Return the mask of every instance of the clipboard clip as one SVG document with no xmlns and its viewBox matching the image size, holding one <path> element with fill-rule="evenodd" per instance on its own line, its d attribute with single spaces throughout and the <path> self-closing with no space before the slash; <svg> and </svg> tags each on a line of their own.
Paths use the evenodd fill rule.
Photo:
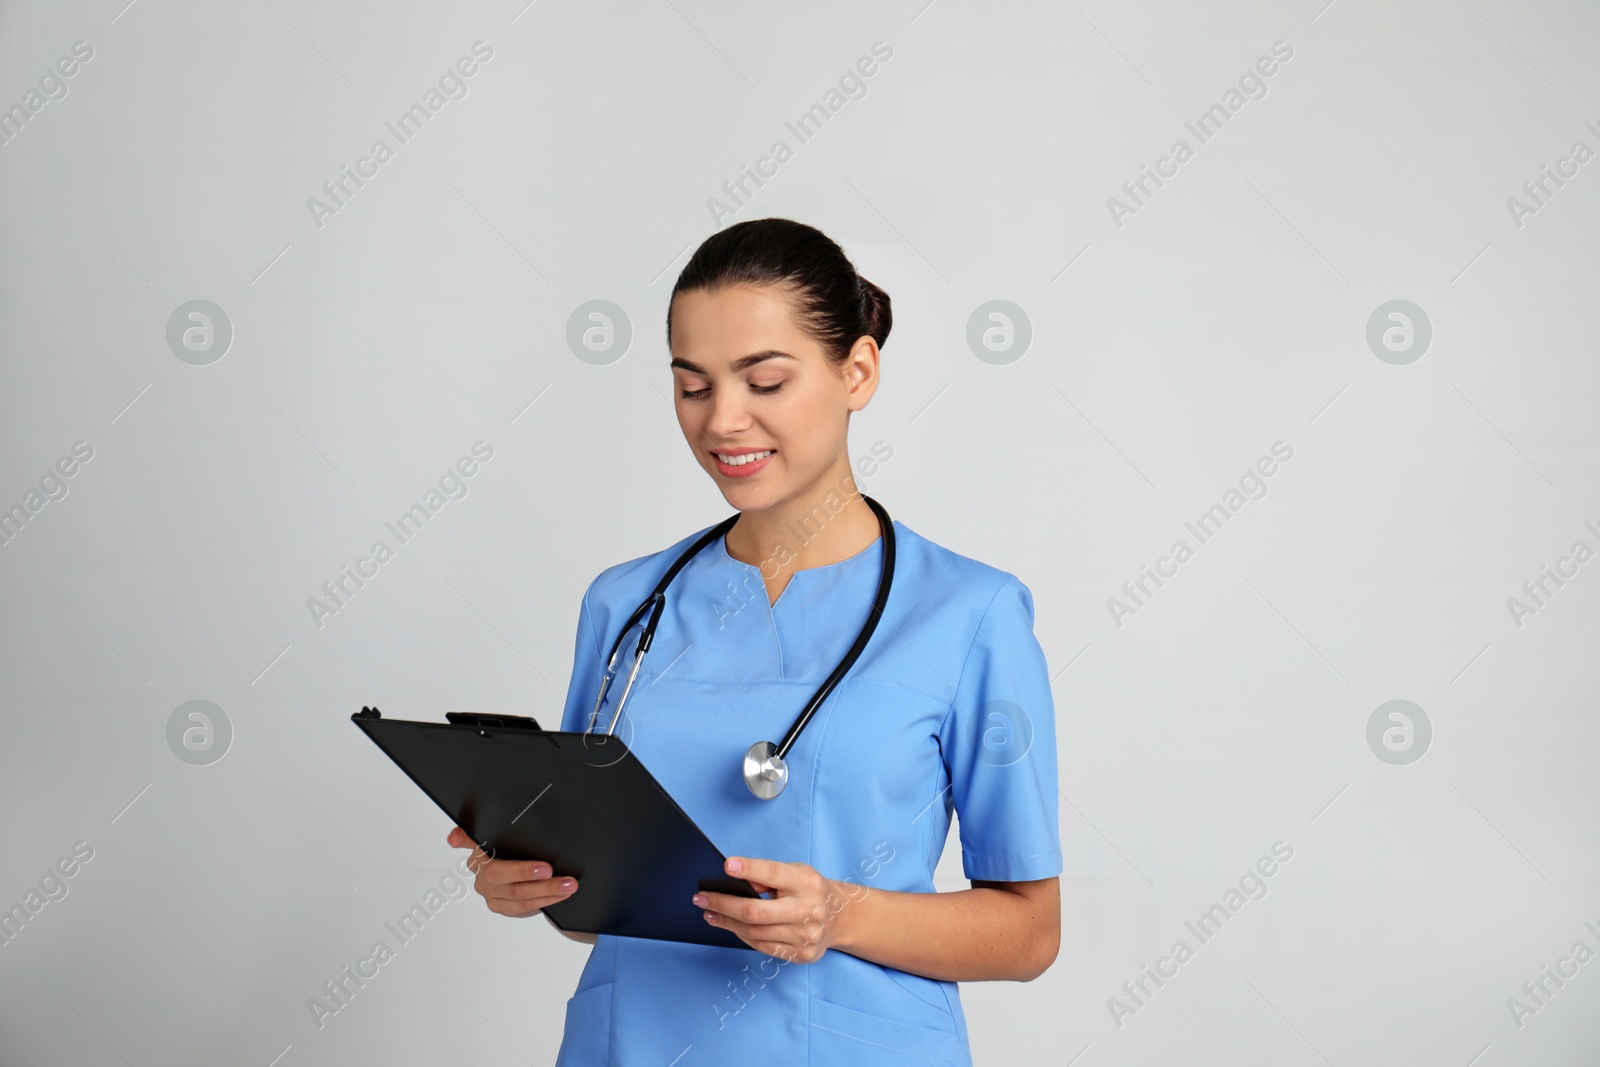
<svg viewBox="0 0 1600 1067">
<path fill-rule="evenodd" d="M 535 719 L 521 716 L 450 711 L 446 713 L 446 718 L 449 723 L 456 725 L 464 725 L 482 728 L 492 727 L 501 728 L 528 729 L 538 731 L 543 730 Z"/>
<path fill-rule="evenodd" d="M 526 729 L 536 731 L 543 731 L 537 720 L 530 717 L 512 715 L 451 711 L 446 713 L 447 722 L 454 725 L 464 725 L 482 729 L 490 727 L 499 728 Z M 381 712 L 375 707 L 363 706 L 360 711 L 352 715 L 352 719 L 381 719 Z"/>
</svg>

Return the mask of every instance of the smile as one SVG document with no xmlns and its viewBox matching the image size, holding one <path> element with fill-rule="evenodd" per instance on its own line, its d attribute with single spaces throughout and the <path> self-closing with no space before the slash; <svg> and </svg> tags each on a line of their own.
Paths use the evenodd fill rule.
<svg viewBox="0 0 1600 1067">
<path fill-rule="evenodd" d="M 746 478 L 751 477 L 764 468 L 776 451 L 769 449 L 732 454 L 715 451 L 711 451 L 718 473 L 727 478 Z"/>
</svg>

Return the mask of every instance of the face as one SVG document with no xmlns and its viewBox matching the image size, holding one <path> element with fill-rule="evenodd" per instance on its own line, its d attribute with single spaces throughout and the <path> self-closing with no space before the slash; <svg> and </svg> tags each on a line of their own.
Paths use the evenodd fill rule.
<svg viewBox="0 0 1600 1067">
<path fill-rule="evenodd" d="M 731 505 L 742 511 L 761 510 L 792 500 L 805 499 L 826 481 L 848 472 L 847 435 L 849 413 L 866 405 L 877 384 L 878 348 L 870 337 L 859 338 L 842 370 L 830 363 L 821 346 L 798 327 L 786 294 L 774 286 L 734 286 L 715 291 L 680 292 L 672 303 L 672 368 L 677 419 L 691 450 Z"/>
</svg>

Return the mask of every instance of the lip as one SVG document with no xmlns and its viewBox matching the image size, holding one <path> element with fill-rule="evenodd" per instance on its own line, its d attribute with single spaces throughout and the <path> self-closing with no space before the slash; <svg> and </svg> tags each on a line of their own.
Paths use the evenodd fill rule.
<svg viewBox="0 0 1600 1067">
<path fill-rule="evenodd" d="M 772 449 L 773 454 L 763 459 L 735 466 L 724 463 L 714 452 L 708 450 L 719 473 L 728 478 L 748 478 L 762 470 L 777 453 Z M 721 450 L 724 454 L 740 456 L 770 450 L 755 448 L 746 448 L 734 450 Z"/>
</svg>

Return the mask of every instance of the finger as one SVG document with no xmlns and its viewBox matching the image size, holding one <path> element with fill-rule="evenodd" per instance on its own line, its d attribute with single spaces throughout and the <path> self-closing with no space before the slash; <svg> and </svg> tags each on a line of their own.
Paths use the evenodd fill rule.
<svg viewBox="0 0 1600 1067">
<path fill-rule="evenodd" d="M 450 838 L 449 842 L 453 848 L 471 849 L 469 855 L 465 857 L 463 862 L 467 871 L 475 875 L 481 872 L 487 862 L 488 858 L 474 842 L 468 838 L 460 843 Z"/>
<path fill-rule="evenodd" d="M 575 879 L 565 877 L 558 879 L 548 879 L 513 883 L 503 888 L 508 894 L 520 899 L 543 899 L 552 903 L 575 893 L 578 887 Z"/>
<path fill-rule="evenodd" d="M 502 899 L 491 899 L 485 903 L 494 915 L 503 915 L 508 918 L 529 918 L 545 909 L 550 904 L 528 904 L 518 901 L 502 901 Z"/>
<path fill-rule="evenodd" d="M 710 913 L 714 916 L 707 920 L 708 924 L 727 929 L 751 947 L 768 955 L 783 957 L 799 961 L 804 959 L 805 951 L 815 939 L 796 935 L 796 928 L 789 924 L 778 925 L 752 924 Z"/>
<path fill-rule="evenodd" d="M 496 903 L 510 907 L 523 908 L 528 906 L 543 907 L 556 903 L 570 896 L 578 890 L 576 879 L 560 878 L 518 882 L 498 885 L 490 884 L 475 884 L 476 891 L 492 904 Z"/>
<path fill-rule="evenodd" d="M 490 861 L 488 856 L 480 849 L 475 847 L 473 851 L 467 859 L 466 863 L 469 870 L 476 875 L 481 873 L 484 868 Z"/>
<path fill-rule="evenodd" d="M 457 825 L 447 835 L 447 843 L 452 847 L 456 848 L 473 849 L 473 853 L 468 857 L 469 864 L 475 860 L 481 863 L 485 859 L 489 858 L 488 853 L 483 850 L 483 846 L 479 845 L 463 830 Z"/>
<path fill-rule="evenodd" d="M 509 883 L 542 880 L 552 877 L 552 868 L 548 862 L 540 860 L 490 860 L 479 875 L 490 884 L 501 885 Z"/>
<path fill-rule="evenodd" d="M 710 925 L 725 929 L 733 933 L 753 948 L 758 947 L 751 939 L 749 935 L 750 925 L 722 914 L 707 910 L 703 912 L 703 918 Z"/>
<path fill-rule="evenodd" d="M 481 845 L 477 845 L 466 861 L 468 869 L 475 875 L 479 875 L 492 864 L 505 861 L 496 861 L 491 850 Z"/>
<path fill-rule="evenodd" d="M 533 903 L 541 907 L 558 902 L 572 895 L 578 888 L 575 880 L 564 878 L 557 881 L 550 880 L 519 882 L 506 885 L 488 887 L 483 893 L 486 899 L 497 900 L 519 904 Z"/>
<path fill-rule="evenodd" d="M 447 843 L 452 847 L 472 850 L 465 861 L 468 870 L 475 874 L 480 871 L 490 858 L 481 846 L 477 845 L 467 833 L 456 825 L 447 835 Z"/>
<path fill-rule="evenodd" d="M 761 900 L 703 890 L 690 899 L 692 903 L 720 916 L 746 924 L 774 924 L 793 921 L 791 898 Z"/>
<path fill-rule="evenodd" d="M 730 856 L 725 863 L 727 873 L 753 882 L 758 881 L 772 889 L 787 889 L 798 888 L 805 865 L 743 856 Z"/>
</svg>

